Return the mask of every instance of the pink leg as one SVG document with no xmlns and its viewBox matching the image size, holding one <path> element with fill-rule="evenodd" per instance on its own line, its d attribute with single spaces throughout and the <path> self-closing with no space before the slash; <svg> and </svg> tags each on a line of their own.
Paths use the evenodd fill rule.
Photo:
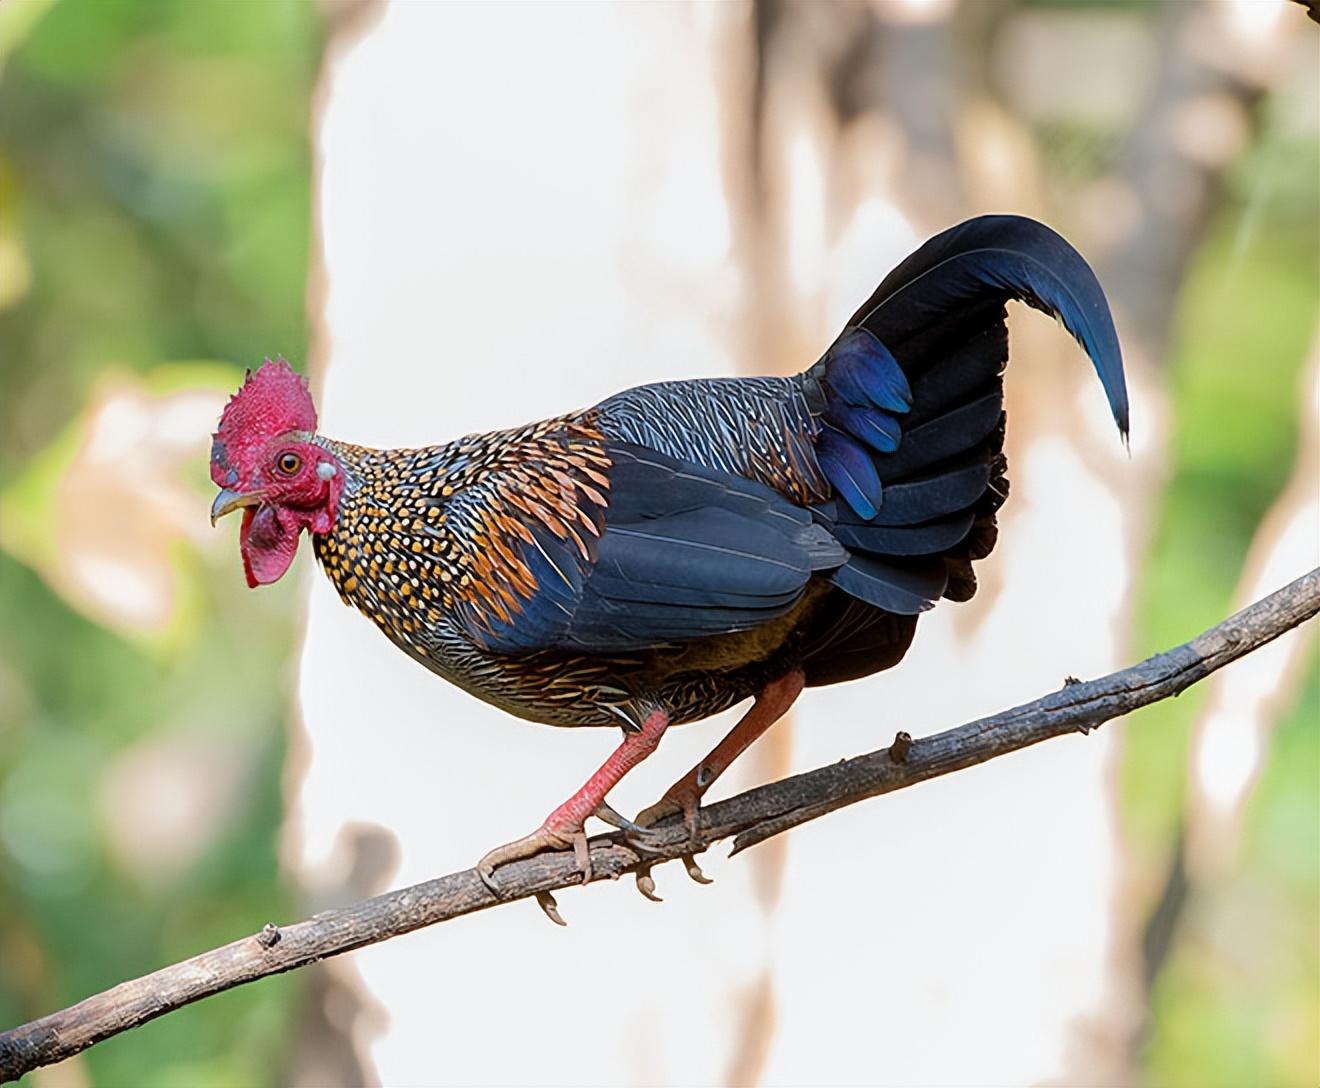
<svg viewBox="0 0 1320 1088">
<path fill-rule="evenodd" d="M 590 858 L 584 826 L 586 820 L 604 805 L 607 794 L 629 771 L 654 751 L 669 723 L 669 714 L 658 710 L 649 715 L 638 732 L 627 734 L 619 746 L 581 788 L 549 815 L 537 831 L 489 851 L 477 864 L 477 871 L 488 888 L 498 894 L 493 878 L 494 871 L 499 865 L 532 856 L 544 850 L 573 848 L 585 884 L 591 879 Z"/>
<path fill-rule="evenodd" d="M 636 822 L 645 826 L 652 824 L 672 813 L 682 812 L 691 838 L 695 838 L 697 827 L 697 810 L 706 791 L 743 751 L 785 714 L 800 694 L 805 684 L 804 673 L 798 668 L 767 684 L 757 696 L 753 705 L 744 716 L 711 752 L 668 790 L 659 802 L 639 814 Z"/>
</svg>

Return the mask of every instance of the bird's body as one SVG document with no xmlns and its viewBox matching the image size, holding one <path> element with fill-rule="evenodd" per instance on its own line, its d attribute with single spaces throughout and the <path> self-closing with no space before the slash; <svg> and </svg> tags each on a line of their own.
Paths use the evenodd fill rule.
<svg viewBox="0 0 1320 1088">
<path fill-rule="evenodd" d="M 313 537 L 315 554 L 344 601 L 370 617 L 397 646 L 449 681 L 520 718 L 560 726 L 638 726 L 657 706 L 667 709 L 672 725 L 702 719 L 742 701 L 800 657 L 801 644 L 836 592 L 805 563 L 786 572 L 787 588 L 747 611 L 753 618 L 719 620 L 718 631 L 660 641 L 630 629 L 561 631 L 554 645 L 504 650 L 490 629 L 519 621 L 528 607 L 527 590 L 538 581 L 521 554 L 534 531 L 569 578 L 542 571 L 565 586 L 576 574 L 568 566 L 596 561 L 603 534 L 626 532 L 612 478 L 621 468 L 667 481 L 685 466 L 727 471 L 739 461 L 765 483 L 728 490 L 714 479 L 701 479 L 702 490 L 720 498 L 779 505 L 772 483 L 804 503 L 825 501 L 827 482 L 794 476 L 740 442 L 711 443 L 703 465 L 692 441 L 696 428 L 679 433 L 689 459 L 671 460 L 654 447 L 680 448 L 654 432 L 655 415 L 635 413 L 636 404 L 685 396 L 694 409 L 713 403 L 742 415 L 723 415 L 743 431 L 756 428 L 762 417 L 752 413 L 762 401 L 810 419 L 794 379 L 717 379 L 630 390 L 593 409 L 504 432 L 471 436 L 440 446 L 399 450 L 370 450 L 316 437 L 344 468 L 344 489 L 333 531 Z M 913 622 L 892 616 L 886 626 L 906 646 Z M 817 541 L 829 561 L 844 558 L 821 531 Z M 523 502 L 516 501 L 507 475 L 522 472 Z M 793 530 L 814 535 L 810 518 L 798 514 Z M 690 605 L 642 601 L 638 605 L 687 611 Z M 687 423 L 709 423 L 694 411 Z M 651 498 L 651 491 L 639 487 L 636 498 Z"/>
<path fill-rule="evenodd" d="M 243 553 L 251 585 L 277 579 L 288 568 L 302 528 L 311 532 L 317 557 L 344 600 L 372 619 L 396 645 L 442 677 L 521 718 L 561 726 L 623 726 L 621 751 L 537 833 L 504 850 L 495 862 L 581 838 L 581 820 L 604 807 L 604 792 L 657 742 L 666 725 L 702 719 L 753 695 L 759 699 L 743 725 L 666 797 L 689 815 L 714 777 L 807 686 L 853 679 L 894 666 L 908 650 L 919 614 L 943 598 L 966 600 L 976 591 L 973 564 L 995 546 L 995 514 L 1007 494 L 1002 379 L 1008 353 L 1004 303 L 1017 297 L 1058 317 L 1092 356 L 1120 428 L 1126 433 L 1127 407 L 1120 353 L 1103 294 L 1083 259 L 1049 228 L 1016 217 L 987 217 L 958 226 L 933 239 L 895 269 L 816 364 L 798 376 L 668 382 L 626 390 L 588 409 L 510 430 L 418 449 L 372 450 L 318 436 L 310 398 L 288 367 L 262 367 L 227 408 L 212 454 L 218 512 L 244 505 Z"/>
</svg>

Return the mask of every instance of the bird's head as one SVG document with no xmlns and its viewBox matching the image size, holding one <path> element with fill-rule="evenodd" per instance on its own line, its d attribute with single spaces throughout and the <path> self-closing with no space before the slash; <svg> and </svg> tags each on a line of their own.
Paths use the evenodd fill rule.
<svg viewBox="0 0 1320 1088">
<path fill-rule="evenodd" d="M 243 509 L 240 548 L 249 587 L 272 583 L 284 575 L 293 560 L 302 530 L 323 534 L 332 528 L 343 485 L 343 470 L 334 455 L 313 441 L 318 418 L 306 383 L 283 359 L 265 361 L 255 373 L 249 372 L 245 382 L 225 407 L 213 440 L 210 467 L 212 479 L 221 490 L 211 508 L 212 523 L 225 514 Z"/>
</svg>

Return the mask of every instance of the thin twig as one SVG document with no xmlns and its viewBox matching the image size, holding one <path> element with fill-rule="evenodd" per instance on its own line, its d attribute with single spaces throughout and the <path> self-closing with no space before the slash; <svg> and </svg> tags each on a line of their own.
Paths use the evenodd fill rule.
<svg viewBox="0 0 1320 1088">
<path fill-rule="evenodd" d="M 1135 709 L 1172 696 L 1320 612 L 1320 572 L 1320 567 L 1184 644 L 1093 682 L 1066 681 L 1062 689 L 1028 704 L 926 738 L 898 740 L 899 751 L 884 749 L 757 788 L 701 810 L 696 851 L 732 836 L 738 852 L 835 809 L 956 771 L 1053 737 L 1089 730 Z M 443 921 L 519 899 L 537 897 L 581 883 L 571 852 L 546 854 L 502 867 L 497 876 L 505 897 L 493 897 L 472 868 L 321 914 L 284 928 L 269 923 L 253 935 L 112 988 L 60 1011 L 0 1035 L 0 1082 L 69 1057 L 98 1042 L 192 1002 L 257 979 L 296 968 Z M 593 880 L 613 879 L 692 854 L 686 831 L 673 822 L 661 825 L 656 843 L 643 854 L 617 832 L 591 840 Z"/>
</svg>

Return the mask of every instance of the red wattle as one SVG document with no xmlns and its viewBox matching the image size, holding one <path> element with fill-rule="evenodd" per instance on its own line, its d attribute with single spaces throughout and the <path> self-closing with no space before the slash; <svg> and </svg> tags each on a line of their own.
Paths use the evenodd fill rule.
<svg viewBox="0 0 1320 1088">
<path fill-rule="evenodd" d="M 243 511 L 240 529 L 240 550 L 243 562 L 245 576 L 249 588 L 256 588 L 259 584 L 254 574 L 250 558 L 249 538 L 250 530 L 255 511 L 254 507 L 247 507 Z"/>
<path fill-rule="evenodd" d="M 249 587 L 270 584 L 280 579 L 287 571 L 295 556 L 305 516 L 273 505 L 264 505 L 257 508 L 246 508 L 240 532 L 240 546 Z"/>
</svg>

